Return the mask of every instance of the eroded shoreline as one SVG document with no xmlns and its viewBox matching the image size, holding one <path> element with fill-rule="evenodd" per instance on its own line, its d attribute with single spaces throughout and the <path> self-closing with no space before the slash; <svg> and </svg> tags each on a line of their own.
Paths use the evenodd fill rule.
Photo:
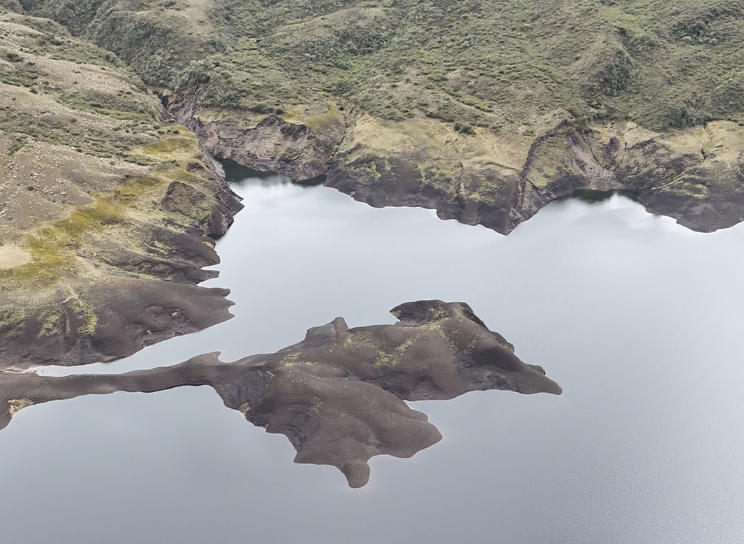
<svg viewBox="0 0 744 544">
<path fill-rule="evenodd" d="M 683 226 L 697 232 L 712 232 L 744 222 L 744 171 L 741 166 L 744 153 L 744 127 L 725 121 L 713 122 L 698 128 L 666 133 L 651 132 L 632 122 L 615 122 L 582 128 L 563 122 L 536 138 L 523 139 L 510 148 L 499 138 L 482 132 L 463 136 L 434 120 L 414 120 L 402 123 L 383 123 L 352 107 L 341 108 L 331 105 L 327 122 L 319 127 L 312 117 L 305 122 L 289 122 L 277 115 L 245 122 L 203 111 L 194 103 L 169 105 L 176 120 L 191 128 L 213 157 L 232 160 L 251 169 L 281 173 L 296 181 L 326 176 L 325 184 L 374 207 L 420 207 L 435 210 L 441 219 L 453 219 L 468 225 L 481 225 L 506 235 L 552 201 L 582 190 L 623 191 L 633 195 L 649 213 L 670 216 Z"/>
</svg>

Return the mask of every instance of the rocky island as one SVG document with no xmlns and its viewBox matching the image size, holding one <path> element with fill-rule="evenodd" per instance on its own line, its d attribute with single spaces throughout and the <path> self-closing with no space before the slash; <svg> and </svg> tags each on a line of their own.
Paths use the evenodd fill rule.
<svg viewBox="0 0 744 544">
<path fill-rule="evenodd" d="M 272 354 L 248 356 L 233 363 L 220 363 L 217 352 L 196 357 L 179 365 L 118 375 L 81 375 L 58 378 L 41 376 L 32 373 L 0 372 L 0 429 L 5 427 L 16 412 L 31 405 L 93 394 L 107 394 L 119 391 L 150 393 L 183 386 L 210 386 L 218 393 L 227 408 L 242 412 L 247 420 L 271 433 L 285 434 L 297 451 L 295 462 L 332 465 L 342 471 L 352 488 L 364 486 L 369 480 L 368 460 L 377 454 L 409 457 L 441 440 L 441 435 L 422 413 L 411 409 L 404 401 L 451 399 L 470 391 L 498 389 L 528 394 L 543 393 L 561 394 L 561 388 L 546 376 L 542 367 L 523 363 L 514 353 L 514 348 L 500 334 L 490 331 L 467 304 L 436 301 L 407 302 L 391 310 L 399 321 L 393 325 L 370 326 L 350 329 L 341 317 L 323 326 L 309 329 L 303 341 Z"/>
</svg>

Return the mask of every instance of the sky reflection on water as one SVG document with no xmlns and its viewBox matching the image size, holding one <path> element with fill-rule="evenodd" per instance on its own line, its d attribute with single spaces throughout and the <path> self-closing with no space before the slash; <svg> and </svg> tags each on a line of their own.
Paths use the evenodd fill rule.
<svg viewBox="0 0 744 544">
<path fill-rule="evenodd" d="M 453 401 L 412 403 L 429 416 L 445 440 L 411 459 L 374 458 L 369 487 L 351 491 L 335 468 L 291 464 L 294 451 L 284 436 L 268 435 L 223 406 L 215 393 L 206 388 L 183 389 L 152 395 L 118 393 L 108 398 L 87 398 L 24 409 L 0 436 L 0 519 L 4 541 L 97 543 L 162 542 L 198 543 L 220 539 L 278 542 L 453 542 L 684 544 L 744 542 L 744 395 L 742 312 L 744 302 L 743 226 L 712 234 L 693 233 L 619 195 L 593 205 L 575 200 L 555 202 L 506 238 L 484 228 L 437 220 L 433 211 L 414 209 L 372 209 L 326 187 L 296 187 L 277 175 L 234 184 L 247 203 L 236 224 L 219 243 L 221 277 L 206 284 L 231 287 L 235 319 L 206 331 L 153 346 L 126 360 L 82 370 L 118 372 L 177 363 L 196 354 L 222 350 L 224 360 L 275 350 L 300 340 L 306 329 L 344 315 L 350 326 L 395 322 L 387 310 L 405 301 L 427 298 L 467 301 L 490 328 L 506 336 L 524 362 L 542 365 L 564 389 L 563 397 L 493 392 L 469 394 Z"/>
</svg>

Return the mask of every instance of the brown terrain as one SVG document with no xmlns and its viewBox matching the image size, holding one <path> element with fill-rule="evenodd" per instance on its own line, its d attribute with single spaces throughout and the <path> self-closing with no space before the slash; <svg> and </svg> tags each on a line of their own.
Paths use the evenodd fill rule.
<svg viewBox="0 0 744 544">
<path fill-rule="evenodd" d="M 232 363 L 221 363 L 216 353 L 198 356 L 179 365 L 118 375 L 81 375 L 58 378 L 18 372 L 0 372 L 0 429 L 7 426 L 15 412 L 32 405 L 93 394 L 108 394 L 119 391 L 150 393 L 183 386 L 211 386 L 229 409 L 240 411 L 248 421 L 273 433 L 285 434 L 297 451 L 295 462 L 336 466 L 346 476 L 351 487 L 362 487 L 369 481 L 369 458 L 383 454 L 407 458 L 441 440 L 441 435 L 423 413 L 410 409 L 405 401 L 451 399 L 470 391 L 498 389 L 528 394 L 542 393 L 561 394 L 561 388 L 539 366 L 524 364 L 514 353 L 514 348 L 502 336 L 489 330 L 467 304 L 436 301 L 417 301 L 398 306 L 391 311 L 399 320 L 396 324 L 349 329 L 342 317 L 308 331 L 304 341 L 272 354 L 250 356 Z"/>
</svg>

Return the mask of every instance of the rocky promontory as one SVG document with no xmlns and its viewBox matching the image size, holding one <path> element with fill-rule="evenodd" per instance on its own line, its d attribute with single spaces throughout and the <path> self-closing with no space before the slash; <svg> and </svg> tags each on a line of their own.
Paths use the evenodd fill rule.
<svg viewBox="0 0 744 544">
<path fill-rule="evenodd" d="M 14 372 L 0 372 L 0 429 L 6 426 L 15 412 L 32 405 L 93 394 L 108 394 L 119 391 L 150 393 L 185 386 L 211 386 L 222 399 L 226 407 L 241 412 L 247 420 L 271 433 L 285 434 L 297 451 L 295 462 L 336 466 L 346 477 L 351 487 L 362 487 L 369 481 L 369 459 L 379 454 L 407 458 L 441 440 L 441 435 L 423 413 L 411 409 L 405 401 L 451 399 L 471 391 L 496 389 L 528 394 L 542 393 L 561 394 L 561 388 L 546 376 L 542 367 L 523 363 L 514 353 L 514 347 L 499 334 L 488 329 L 467 304 L 434 300 L 405 303 L 391 310 L 398 320 L 397 324 L 349 328 L 343 318 L 308 330 L 305 340 L 272 354 L 248 356 L 233 363 L 220 362 L 216 353 L 197 356 L 179 365 L 118 375 L 81 375 L 57 378 Z"/>
</svg>

